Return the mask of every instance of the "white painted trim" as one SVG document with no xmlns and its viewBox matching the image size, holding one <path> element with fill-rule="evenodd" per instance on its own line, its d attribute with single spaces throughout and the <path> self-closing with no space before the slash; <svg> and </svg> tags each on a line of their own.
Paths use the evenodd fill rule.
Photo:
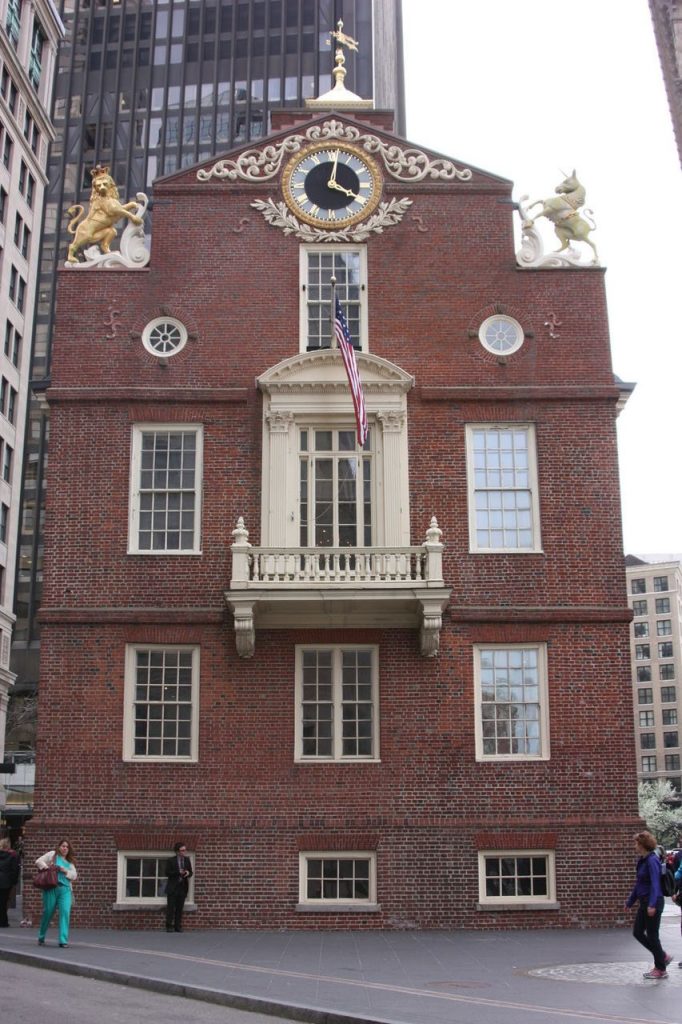
<svg viewBox="0 0 682 1024">
<path fill-rule="evenodd" d="M 124 698 L 122 738 L 123 742 L 122 761 L 140 764 L 163 764 L 170 765 L 194 763 L 198 762 L 199 721 L 200 713 L 200 647 L 192 645 L 131 643 L 126 645 L 124 667 Z M 138 651 L 192 651 L 192 696 L 190 742 L 190 756 L 150 755 L 135 755 L 134 750 L 134 714 L 136 675 L 136 655 Z"/>
<path fill-rule="evenodd" d="M 155 423 L 140 423 L 132 425 L 131 438 L 129 511 L 128 544 L 127 553 L 148 556 L 188 556 L 201 554 L 201 529 L 203 478 L 203 424 Z M 194 541 L 192 549 L 156 550 L 140 549 L 138 545 L 139 527 L 139 490 L 141 459 L 141 441 L 143 432 L 153 432 L 194 433 L 196 437 L 195 490 Z"/>
<path fill-rule="evenodd" d="M 128 858 L 139 858 L 154 859 L 165 862 L 173 855 L 172 851 L 143 850 L 117 850 L 117 889 L 115 909 L 134 908 L 151 908 L 162 907 L 166 905 L 166 896 L 150 897 L 127 897 L 126 892 L 126 863 Z M 189 909 L 188 904 L 194 904 L 194 875 L 189 880 L 189 889 L 184 909 Z M 194 853 L 186 853 L 192 864 L 192 869 L 194 872 Z"/>
<path fill-rule="evenodd" d="M 377 856 L 375 851 L 337 851 L 299 851 L 299 907 L 309 908 L 314 907 L 325 908 L 333 912 L 341 907 L 349 908 L 354 907 L 372 910 L 376 909 L 377 899 Z M 369 900 L 337 900 L 323 899 L 315 900 L 307 898 L 307 862 L 314 859 L 322 859 L 341 860 L 345 859 L 368 860 L 369 864 Z"/>
<path fill-rule="evenodd" d="M 526 422 L 492 422 L 488 423 L 468 423 L 465 428 L 466 448 L 468 519 L 469 523 L 469 549 L 471 553 L 518 554 L 542 553 L 540 522 L 540 513 L 537 456 L 537 446 L 535 424 Z M 475 468 L 473 450 L 473 435 L 476 430 L 490 431 L 494 430 L 527 431 L 528 439 L 529 481 L 529 489 L 531 493 L 532 535 L 533 542 L 530 548 L 491 548 L 479 547 L 477 541 Z M 506 490 L 502 487 L 498 490 Z"/>
<path fill-rule="evenodd" d="M 556 864 L 555 851 L 548 849 L 529 850 L 509 849 L 496 850 L 486 849 L 478 852 L 478 878 L 479 904 L 486 907 L 515 906 L 525 909 L 532 909 L 545 906 L 551 910 L 556 903 Z M 485 876 L 485 863 L 486 857 L 502 858 L 507 857 L 522 858 L 547 857 L 547 870 L 548 894 L 540 896 L 515 896 L 491 897 L 486 895 Z"/>
<path fill-rule="evenodd" d="M 525 762 L 550 760 L 550 755 L 548 673 L 547 645 L 543 643 L 523 643 L 511 644 L 480 643 L 473 645 L 474 674 L 475 751 L 476 762 Z M 534 650 L 538 652 L 538 676 L 540 715 L 540 753 L 536 755 L 530 754 L 484 754 L 483 747 L 481 703 L 480 653 L 482 650 L 502 651 L 519 650 Z"/>
<path fill-rule="evenodd" d="M 367 247 L 359 244 L 302 244 L 299 249 L 299 351 L 303 353 L 307 352 L 308 294 L 308 255 L 313 252 L 326 254 L 340 252 L 356 253 L 359 255 L 360 277 L 359 287 L 360 293 L 360 350 L 366 353 L 369 349 L 368 332 L 368 270 Z"/>
<path fill-rule="evenodd" d="M 379 645 L 355 644 L 302 644 L 295 647 L 294 762 L 311 765 L 327 763 L 352 764 L 377 763 L 380 759 L 379 656 Z M 357 651 L 369 651 L 372 655 L 372 667 L 373 751 L 371 756 L 360 756 L 345 757 L 340 754 L 342 738 L 341 733 L 342 726 L 340 693 L 342 668 L 341 663 L 341 655 L 344 650 Z M 332 686 L 334 714 L 333 756 L 317 757 L 304 756 L 302 752 L 302 722 L 301 717 L 303 652 L 312 650 L 330 650 L 332 654 Z"/>
</svg>

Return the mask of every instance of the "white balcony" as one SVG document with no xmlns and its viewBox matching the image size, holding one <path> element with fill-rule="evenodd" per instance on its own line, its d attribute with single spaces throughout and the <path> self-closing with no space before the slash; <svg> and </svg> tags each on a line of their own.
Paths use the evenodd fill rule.
<svg viewBox="0 0 682 1024">
<path fill-rule="evenodd" d="M 234 615 L 237 650 L 241 657 L 252 657 L 255 651 L 256 628 L 276 629 L 308 627 L 411 628 L 419 628 L 422 654 L 430 657 L 438 653 L 442 614 L 451 594 L 443 582 L 441 533 L 434 516 L 422 545 L 409 547 L 331 548 L 256 547 L 249 545 L 247 531 L 241 517 L 234 532 L 232 578 L 224 599 Z"/>
</svg>

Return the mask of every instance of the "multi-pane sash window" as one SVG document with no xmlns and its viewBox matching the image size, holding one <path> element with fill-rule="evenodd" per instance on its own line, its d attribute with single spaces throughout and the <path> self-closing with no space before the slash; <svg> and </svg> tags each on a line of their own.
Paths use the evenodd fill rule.
<svg viewBox="0 0 682 1024">
<path fill-rule="evenodd" d="M 675 678 L 675 668 L 674 664 L 663 664 L 659 666 L 659 680 L 670 680 Z"/>
<path fill-rule="evenodd" d="M 200 547 L 200 529 L 202 428 L 166 427 L 135 427 L 133 438 L 129 551 L 152 553 L 197 553 Z"/>
<path fill-rule="evenodd" d="M 309 351 L 330 347 L 332 336 L 331 312 L 332 290 L 331 277 L 336 278 L 336 293 L 344 312 L 355 348 L 366 349 L 366 250 L 358 248 L 352 249 L 340 246 L 327 246 L 320 248 L 304 246 L 301 251 L 301 351 Z"/>
<path fill-rule="evenodd" d="M 675 731 L 666 732 L 663 733 L 663 744 L 665 748 L 675 747 L 679 746 L 679 733 Z"/>
<path fill-rule="evenodd" d="M 636 644 L 635 647 L 635 654 L 636 660 L 650 660 L 650 644 Z"/>
<path fill-rule="evenodd" d="M 668 641 L 658 644 L 658 658 L 671 658 L 674 656 L 673 647 L 673 643 L 670 641 Z"/>
<path fill-rule="evenodd" d="M 296 753 L 296 760 L 322 760 L 343 761 L 374 760 L 378 758 L 378 704 L 377 651 L 373 647 L 344 647 L 324 648 L 297 647 Z"/>
<path fill-rule="evenodd" d="M 647 600 L 635 600 L 633 603 L 633 614 L 636 616 L 643 616 L 647 614 Z"/>
<path fill-rule="evenodd" d="M 665 619 L 663 620 L 657 620 L 656 626 L 657 634 L 658 636 L 671 635 L 672 633 L 672 621 L 669 619 Z"/>
<path fill-rule="evenodd" d="M 670 614 L 670 598 L 657 598 L 655 601 L 655 610 L 656 614 Z"/>
<path fill-rule="evenodd" d="M 662 711 L 662 723 L 664 726 L 671 725 L 678 725 L 678 714 L 677 709 L 668 709 Z"/>
<path fill-rule="evenodd" d="M 358 449 L 355 430 L 309 429 L 300 429 L 299 507 L 300 519 L 300 543 L 302 547 L 368 547 L 372 545 L 372 435 L 370 431 L 363 450 Z"/>
<path fill-rule="evenodd" d="M 662 686 L 661 689 L 661 703 L 674 703 L 676 700 L 676 686 Z"/>
<path fill-rule="evenodd" d="M 634 624 L 634 636 L 638 638 L 643 638 L 649 636 L 649 626 L 647 622 L 638 622 Z"/>
<path fill-rule="evenodd" d="M 479 854 L 479 899 L 481 903 L 489 904 L 514 903 L 549 903 L 555 901 L 554 862 L 554 853 L 550 851 L 512 851 L 508 852 L 485 852 Z"/>
<path fill-rule="evenodd" d="M 657 769 L 657 759 L 655 755 L 646 755 L 641 757 L 641 771 L 644 773 L 654 773 Z"/>
<path fill-rule="evenodd" d="M 507 426 L 468 426 L 467 431 L 467 451 L 468 455 L 470 544 L 473 551 L 531 551 L 540 550 L 539 523 L 534 430 L 532 426 L 520 424 Z"/>
<path fill-rule="evenodd" d="M 655 749 L 656 745 L 654 733 L 641 733 L 640 736 L 640 747 L 643 749 Z"/>
<path fill-rule="evenodd" d="M 653 711 L 639 711 L 639 725 L 641 728 L 654 727 L 655 724 L 654 713 Z"/>
<path fill-rule="evenodd" d="M 376 857 L 375 853 L 357 852 L 316 852 L 300 853 L 300 873 L 299 900 L 301 904 L 374 904 L 376 900 Z"/>
<path fill-rule="evenodd" d="M 126 677 L 126 720 L 124 732 L 124 760 L 197 760 L 199 661 L 199 648 L 130 645 L 127 650 Z"/>
<path fill-rule="evenodd" d="M 45 34 L 38 20 L 34 19 L 31 47 L 28 71 L 30 82 L 37 91 L 39 87 L 42 72 L 43 54 L 43 50 L 46 40 Z"/>
<path fill-rule="evenodd" d="M 476 723 L 477 760 L 546 759 L 549 755 L 546 674 L 546 652 L 544 646 L 475 647 Z"/>
<path fill-rule="evenodd" d="M 169 854 L 149 851 L 120 851 L 118 855 L 118 876 L 117 901 L 122 904 L 147 904 L 153 906 L 166 904 L 165 889 L 167 878 L 165 871 Z M 193 902 L 193 878 L 189 879 L 188 901 Z"/>
<path fill-rule="evenodd" d="M 642 705 L 653 704 L 653 692 L 652 688 L 646 687 L 642 687 L 638 689 L 638 703 Z"/>
<path fill-rule="evenodd" d="M 673 755 L 665 755 L 664 762 L 666 771 L 675 771 L 680 769 L 680 754 L 675 754 Z"/>
<path fill-rule="evenodd" d="M 669 589 L 667 576 L 658 576 L 654 578 L 654 591 L 659 592 L 668 591 Z"/>
<path fill-rule="evenodd" d="M 6 544 L 7 540 L 9 513 L 9 508 L 4 502 L 0 504 L 0 542 Z"/>
<path fill-rule="evenodd" d="M 652 670 L 650 665 L 645 665 L 641 666 L 637 666 L 636 671 L 636 676 L 637 682 L 646 682 L 651 681 L 652 677 Z"/>
<path fill-rule="evenodd" d="M 8 0 L 5 26 L 7 34 L 13 46 L 16 48 L 18 44 L 20 34 L 21 12 L 21 0 Z"/>
<path fill-rule="evenodd" d="M 631 590 L 632 594 L 646 593 L 646 580 L 643 578 L 633 578 L 631 581 Z"/>
</svg>

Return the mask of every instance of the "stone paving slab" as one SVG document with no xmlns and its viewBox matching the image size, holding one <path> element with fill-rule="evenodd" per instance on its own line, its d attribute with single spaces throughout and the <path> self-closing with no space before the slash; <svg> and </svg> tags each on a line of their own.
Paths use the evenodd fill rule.
<svg viewBox="0 0 682 1024">
<path fill-rule="evenodd" d="M 73 929 L 68 950 L 59 949 L 52 929 L 45 947 L 38 947 L 36 929 L 12 927 L 0 931 L 0 956 L 45 969 L 53 969 L 319 1024 L 553 1024 L 581 1021 L 585 1024 L 679 1024 L 682 1019 L 682 970 L 675 965 L 682 957 L 679 912 L 671 905 L 662 922 L 662 942 L 675 958 L 667 980 L 651 982 L 641 976 L 651 965 L 628 930 L 453 932 L 289 932 L 190 931 L 181 933 Z"/>
</svg>

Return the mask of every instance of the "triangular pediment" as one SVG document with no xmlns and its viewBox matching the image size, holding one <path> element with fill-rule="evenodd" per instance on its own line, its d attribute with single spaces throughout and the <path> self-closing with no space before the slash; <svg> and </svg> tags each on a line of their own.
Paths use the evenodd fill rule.
<svg viewBox="0 0 682 1024">
<path fill-rule="evenodd" d="M 454 158 L 411 142 L 373 124 L 340 112 L 328 110 L 302 120 L 296 120 L 285 129 L 247 143 L 155 180 L 155 186 L 223 185 L 261 186 L 276 182 L 283 166 L 291 155 L 307 145 L 328 140 L 341 140 L 361 146 L 380 163 L 388 178 L 399 182 L 409 190 L 409 186 L 422 183 L 457 183 L 496 186 L 513 184 L 507 179 L 464 163 Z"/>
<path fill-rule="evenodd" d="M 257 380 L 258 388 L 267 394 L 302 392 L 318 393 L 348 389 L 348 380 L 340 351 L 336 349 L 322 349 L 314 352 L 302 353 L 289 358 L 268 369 Z M 365 392 L 392 392 L 407 393 L 414 385 L 414 377 L 386 359 L 368 353 L 356 352 L 356 359 L 361 382 Z"/>
</svg>

